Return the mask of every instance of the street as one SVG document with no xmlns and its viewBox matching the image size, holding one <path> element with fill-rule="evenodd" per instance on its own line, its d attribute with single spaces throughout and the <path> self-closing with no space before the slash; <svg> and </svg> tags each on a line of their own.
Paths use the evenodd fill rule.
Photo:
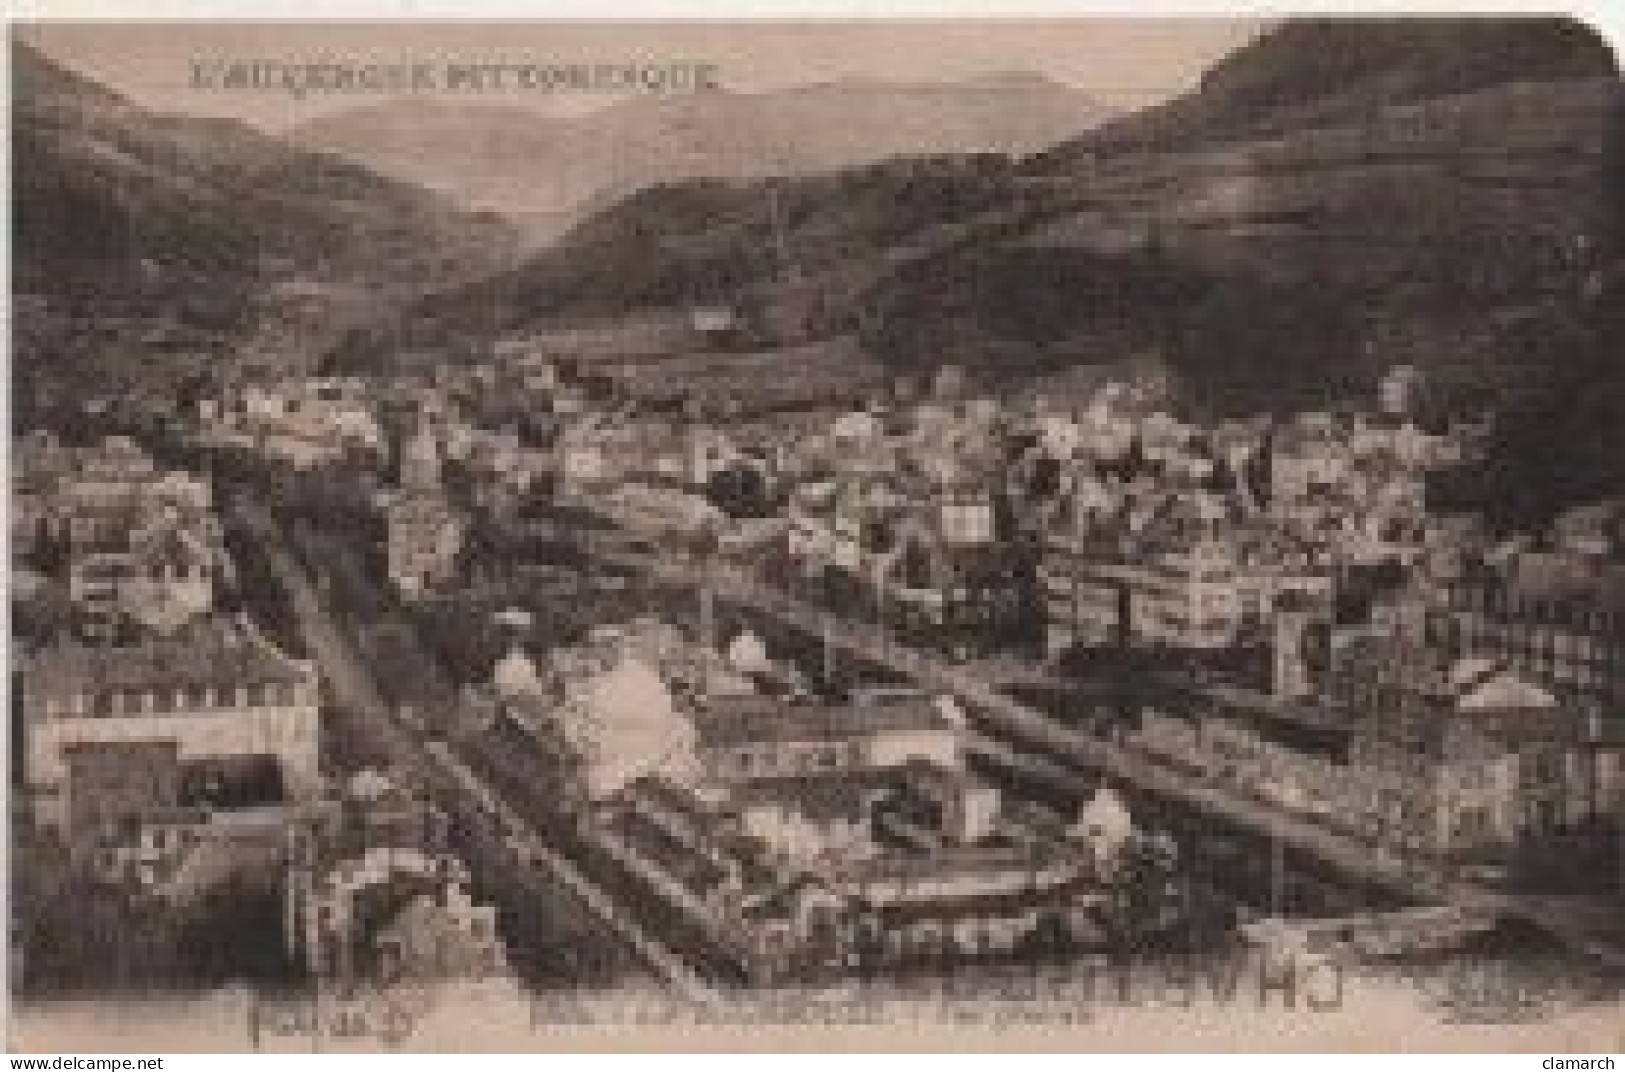
<svg viewBox="0 0 1625 1072">
<path fill-rule="evenodd" d="M 601 942 L 611 943 L 693 999 L 710 1000 L 709 988 L 691 969 L 575 867 L 468 767 L 451 756 L 443 743 L 421 739 L 394 717 L 354 645 L 333 621 L 306 575 L 285 547 L 279 528 L 263 509 L 238 499 L 231 507 L 260 538 L 273 571 L 288 593 L 309 649 L 318 658 L 329 693 L 329 707 L 358 722 L 360 730 L 383 747 L 394 767 L 427 792 L 469 833 L 480 858 L 468 862 L 494 876 L 501 887 L 526 889 L 543 905 L 568 896 L 599 926 Z M 502 837 L 489 832 L 491 819 L 499 820 Z"/>
</svg>

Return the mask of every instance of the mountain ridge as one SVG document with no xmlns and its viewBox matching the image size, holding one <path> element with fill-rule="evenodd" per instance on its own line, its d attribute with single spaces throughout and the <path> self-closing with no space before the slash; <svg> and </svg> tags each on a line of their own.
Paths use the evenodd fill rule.
<svg viewBox="0 0 1625 1072">
<path fill-rule="evenodd" d="M 1084 92 L 1042 76 L 927 83 L 852 80 L 756 92 L 725 92 L 627 98 L 581 116 L 559 117 L 504 103 L 434 104 L 418 114 L 409 102 L 380 104 L 307 122 L 289 133 L 298 143 L 336 153 L 509 216 L 577 214 L 584 207 L 655 185 L 704 178 L 754 178 L 835 171 L 895 156 L 982 151 L 1024 154 L 1099 122 L 1115 112 Z"/>
<path fill-rule="evenodd" d="M 56 62 L 24 41 L 12 42 L 13 286 L 19 301 L 17 374 L 56 395 L 64 378 L 88 391 L 141 378 L 141 366 L 173 363 L 153 353 L 152 338 L 170 338 L 166 346 L 224 361 L 258 338 L 280 359 L 319 355 L 330 343 L 323 317 L 344 318 L 509 264 L 516 246 L 512 229 L 494 216 L 468 214 L 427 191 L 376 175 L 349 161 L 292 147 L 239 121 L 156 114 Z M 302 292 L 298 301 L 278 301 L 290 286 Z"/>
</svg>

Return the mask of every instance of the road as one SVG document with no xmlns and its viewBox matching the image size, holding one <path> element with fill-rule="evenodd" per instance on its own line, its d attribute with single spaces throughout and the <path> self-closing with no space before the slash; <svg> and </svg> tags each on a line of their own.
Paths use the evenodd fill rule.
<svg viewBox="0 0 1625 1072">
<path fill-rule="evenodd" d="M 713 1003 L 718 994 L 680 957 L 671 951 L 566 858 L 552 849 L 538 831 L 469 768 L 398 721 L 383 698 L 372 675 L 347 635 L 335 624 L 310 581 L 285 547 L 280 530 L 263 509 L 238 499 L 230 505 L 240 519 L 261 541 L 273 572 L 285 588 L 310 652 L 318 659 L 330 699 L 363 726 L 414 786 L 424 788 L 444 809 L 463 820 L 463 828 L 477 832 L 494 817 L 506 836 L 499 842 L 486 841 L 483 863 L 500 874 L 501 880 L 533 888 L 542 883 L 568 891 L 601 924 L 607 935 L 622 943 L 677 993 L 697 1002 Z"/>
</svg>

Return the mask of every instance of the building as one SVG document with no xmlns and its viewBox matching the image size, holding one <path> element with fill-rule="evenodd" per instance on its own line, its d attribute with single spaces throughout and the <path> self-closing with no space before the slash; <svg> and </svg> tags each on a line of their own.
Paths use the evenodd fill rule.
<svg viewBox="0 0 1625 1072">
<path fill-rule="evenodd" d="M 113 436 L 89 448 L 65 448 L 49 437 L 35 437 L 28 442 L 14 489 L 19 498 L 12 529 L 17 549 L 34 566 L 62 581 L 74 611 L 73 621 L 86 635 L 170 634 L 212 609 L 216 584 L 229 566 L 211 504 L 209 482 L 182 471 L 161 471 L 134 442 Z"/>
<path fill-rule="evenodd" d="M 137 818 L 153 810 L 193 806 L 228 809 L 308 797 L 318 789 L 319 686 L 313 665 L 288 657 L 245 623 L 227 628 L 207 624 L 182 635 L 119 648 L 60 643 L 34 654 L 22 673 L 23 775 L 38 823 L 66 834 Z"/>
<path fill-rule="evenodd" d="M 200 400 L 198 413 L 205 438 L 216 444 L 244 447 L 304 469 L 335 462 L 355 454 L 377 456 L 383 452 L 385 439 L 369 384 L 358 378 L 322 377 L 278 382 L 274 386 L 254 383 L 232 388 L 220 397 Z"/>
<path fill-rule="evenodd" d="M 400 462 L 400 489 L 385 495 L 383 504 L 386 532 L 386 567 L 396 590 L 409 599 L 419 597 L 450 581 L 456 574 L 465 540 L 465 525 L 461 515 L 446 498 L 442 490 L 440 445 L 432 430 L 425 423 L 403 447 Z"/>
<path fill-rule="evenodd" d="M 26 542 L 36 547 L 74 554 L 121 547 L 133 530 L 150 517 L 171 510 L 189 519 L 207 515 L 212 506 L 212 489 L 207 481 L 186 472 L 160 470 L 137 444 L 122 437 L 109 437 L 92 448 L 66 449 L 51 468 L 35 472 L 27 486 L 33 496 L 25 515 L 32 519 Z"/>
<path fill-rule="evenodd" d="M 1593 722 L 1598 739 L 1625 743 L 1625 569 L 1568 555 L 1521 553 L 1499 567 L 1476 570 L 1445 587 L 1443 602 L 1428 613 L 1427 643 L 1449 656 L 1481 655 L 1500 660 L 1532 678 Z"/>
<path fill-rule="evenodd" d="M 809 774 L 838 774 L 897 768 L 915 761 L 951 768 L 959 766 L 960 730 L 936 700 L 911 690 L 873 690 L 858 694 L 845 705 L 795 704 L 765 696 L 715 697 L 692 712 L 699 758 L 706 774 L 718 784 L 733 785 L 765 778 Z"/>
<path fill-rule="evenodd" d="M 409 599 L 419 597 L 447 583 L 456 576 L 465 537 L 465 527 L 461 517 L 442 497 L 408 494 L 394 498 L 385 507 L 387 569 L 392 582 L 400 593 Z"/>
<path fill-rule="evenodd" d="M 958 646 L 981 647 L 1021 638 L 1035 627 L 1037 550 L 1034 546 L 1018 541 L 997 539 L 992 502 L 980 498 L 953 497 L 938 503 L 934 523 L 914 514 L 893 523 L 889 551 L 875 564 L 874 579 L 883 613 L 902 629 L 917 631 L 933 640 Z"/>
<path fill-rule="evenodd" d="M 1283 594 L 1275 603 L 1271 616 L 1272 633 L 1271 650 L 1271 692 L 1277 699 L 1289 702 L 1308 699 L 1321 693 L 1329 665 L 1335 609 L 1331 601 L 1313 598 L 1302 592 L 1294 591 Z"/>
<path fill-rule="evenodd" d="M 493 687 L 505 716 L 530 744 L 541 740 L 570 774 L 571 792 L 591 801 L 605 801 L 639 778 L 658 775 L 682 785 L 693 781 L 696 773 L 694 731 L 685 705 L 672 681 L 687 676 L 677 664 L 681 657 L 675 652 L 660 656 L 658 635 L 593 637 L 581 650 L 557 650 L 544 677 L 521 652 L 511 652 L 496 667 Z"/>
<path fill-rule="evenodd" d="M 897 963 L 1010 955 L 1030 944 L 1051 950 L 1097 943 L 1102 935 L 1096 910 L 1103 897 L 1096 874 L 1086 857 L 1053 844 L 1041 850 L 995 846 L 957 847 L 927 855 L 891 854 L 847 862 L 825 878 L 823 889 L 845 906 L 847 941 L 876 961 Z M 802 940 L 816 941 L 817 930 L 809 930 Z"/>
<path fill-rule="evenodd" d="M 169 635 L 213 610 L 216 581 L 226 562 L 219 529 L 211 516 L 184 518 L 175 507 L 160 506 L 156 515 L 144 519 L 118 545 L 74 555 L 68 561 L 68 588 L 70 599 L 91 620 L 110 623 L 119 620 L 132 622 L 150 634 Z"/>
<path fill-rule="evenodd" d="M 1448 856 L 1468 856 L 1500 852 L 1540 840 L 1609 813 L 1623 789 L 1619 749 L 1599 747 L 1591 720 L 1506 661 L 1480 656 L 1442 658 L 1421 643 L 1417 632 L 1380 626 L 1347 637 L 1332 657 L 1340 671 L 1334 678 L 1342 692 L 1335 698 L 1352 727 L 1349 767 L 1366 773 L 1359 779 L 1380 796 L 1375 833 L 1395 846 Z"/>
<path fill-rule="evenodd" d="M 493 907 L 476 904 L 470 896 L 468 869 L 447 849 L 448 825 L 443 813 L 383 775 L 367 769 L 352 777 L 339 794 L 291 831 L 285 903 L 285 936 L 291 954 L 319 981 L 344 985 L 366 980 L 378 984 L 477 979 L 506 976 L 508 966 Z"/>
<path fill-rule="evenodd" d="M 688 890 L 698 917 L 769 976 L 851 971 L 856 966 L 1009 955 L 1035 943 L 1051 949 L 1098 939 L 1099 859 L 1121 843 L 1126 812 L 1115 812 L 1108 801 L 1084 810 L 1078 841 L 1041 835 L 1012 842 L 997 791 L 974 778 L 960 762 L 960 722 L 951 707 L 907 690 L 858 694 L 845 705 L 798 704 L 761 696 L 712 697 L 692 712 L 703 778 L 691 792 L 651 778 L 632 783 L 603 818 L 623 848 L 666 882 Z"/>
<path fill-rule="evenodd" d="M 1306 414 L 1294 423 L 1275 431 L 1268 448 L 1270 502 L 1273 510 L 1319 494 L 1334 492 L 1344 486 L 1353 471 L 1353 453 L 1337 420 L 1325 414 Z"/>
<path fill-rule="evenodd" d="M 12 451 L 10 513 L 9 527 L 12 552 L 17 558 L 28 558 L 40 550 L 50 539 L 53 528 L 51 507 L 55 491 L 72 466 L 72 451 L 48 430 L 36 429 L 15 439 Z"/>
<path fill-rule="evenodd" d="M 947 644 L 961 650 L 987 648 L 1020 640 L 1034 627 L 1035 556 L 1024 546 L 1003 544 L 950 547 L 918 543 L 905 536 L 899 553 L 880 577 L 881 601 L 887 615 L 903 630 L 914 630 L 937 643 Z"/>
<path fill-rule="evenodd" d="M 1077 543 L 1068 546 L 1051 543 L 1037 569 L 1040 608 L 1044 619 L 1046 655 L 1054 660 L 1070 651 L 1126 644 L 1130 641 L 1129 575 L 1121 569 L 1100 560 L 1112 551 Z"/>
<path fill-rule="evenodd" d="M 560 491 L 567 494 L 588 495 L 603 491 L 619 482 L 634 459 L 630 450 L 631 432 L 624 423 L 612 422 L 599 415 L 583 415 L 575 417 L 562 428 L 554 443 L 554 466 Z"/>
<path fill-rule="evenodd" d="M 86 871 L 101 883 L 177 905 L 196 903 L 198 898 L 229 884 L 239 889 L 246 885 L 262 889 L 277 889 L 284 878 L 286 835 L 298 809 L 274 803 L 228 809 L 197 805 L 147 811 L 137 821 L 105 825 L 73 846 Z M 121 764 L 130 757 L 116 758 Z M 116 748 L 108 756 L 118 757 Z"/>
<path fill-rule="evenodd" d="M 1131 631 L 1137 643 L 1151 647 L 1197 649 L 1220 649 L 1235 644 L 1245 614 L 1239 564 L 1232 545 L 1219 539 L 1203 539 L 1167 551 L 1152 561 L 1133 566 L 1119 574 L 1128 582 Z"/>
<path fill-rule="evenodd" d="M 693 536 L 704 531 L 720 529 L 726 520 L 726 515 L 707 499 L 672 483 L 651 482 L 622 483 L 608 497 L 606 508 L 624 527 L 647 536 Z"/>
<path fill-rule="evenodd" d="M 1219 651 L 1246 644 L 1266 642 L 1262 630 L 1280 600 L 1288 596 L 1315 602 L 1329 601 L 1332 579 L 1304 571 L 1243 564 L 1220 543 L 1208 541 L 1145 561 L 1098 561 L 1090 554 L 1052 548 L 1042 571 L 1047 650 L 1057 656 L 1069 647 L 1114 644 L 1183 651 Z"/>
<path fill-rule="evenodd" d="M 705 792 L 718 808 L 737 819 L 743 829 L 793 866 L 823 872 L 841 860 L 870 858 L 900 844 L 927 851 L 982 842 L 992 832 L 1000 809 L 999 793 L 965 771 L 960 752 L 961 727 L 952 707 L 909 690 L 878 690 L 856 694 L 847 705 L 823 705 L 755 695 L 712 696 L 693 713 Z"/>
<path fill-rule="evenodd" d="M 1072 647 L 1094 647 L 1112 644 L 1198 653 L 1267 646 L 1266 626 L 1287 597 L 1329 604 L 1334 582 L 1308 546 L 1261 519 L 1247 516 L 1239 499 L 1199 490 L 1164 492 L 1141 489 L 1123 497 L 1116 513 L 1060 526 L 1048 536 L 1040 572 L 1047 651 L 1055 658 Z"/>
<path fill-rule="evenodd" d="M 1413 415 L 1420 403 L 1425 381 L 1423 373 L 1412 365 L 1399 365 L 1390 369 L 1380 380 L 1377 390 L 1378 407 L 1382 413 L 1395 416 Z"/>
</svg>

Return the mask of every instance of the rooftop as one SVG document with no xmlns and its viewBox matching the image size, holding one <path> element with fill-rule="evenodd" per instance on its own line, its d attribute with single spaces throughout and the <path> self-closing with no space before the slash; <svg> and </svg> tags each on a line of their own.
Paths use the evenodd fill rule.
<svg viewBox="0 0 1625 1072">
<path fill-rule="evenodd" d="M 1060 845 L 1020 846 L 1000 844 L 979 844 L 975 845 L 948 845 L 929 853 L 886 853 L 847 862 L 843 867 L 841 877 L 849 882 L 881 882 L 917 879 L 947 880 L 976 877 L 991 878 L 1020 875 L 1026 876 L 1064 862 L 1067 856 Z"/>
<path fill-rule="evenodd" d="M 954 728 L 932 699 L 918 695 L 889 696 L 879 700 L 841 705 L 804 705 L 762 695 L 717 696 L 691 715 L 702 748 L 738 747 L 749 744 L 852 740 L 887 732 L 950 730 Z"/>
<path fill-rule="evenodd" d="M 844 769 L 793 774 L 759 776 L 733 785 L 729 791 L 729 802 L 735 809 L 778 805 L 820 823 L 832 820 L 867 818 L 869 805 L 875 799 L 898 791 L 910 775 L 898 768 L 871 771 Z"/>
<path fill-rule="evenodd" d="M 293 684 L 306 680 L 306 672 L 299 662 L 288 657 L 250 627 L 224 626 L 214 623 L 176 638 L 153 641 L 130 647 L 90 647 L 69 641 L 39 651 L 28 664 L 26 674 L 35 689 L 61 694 L 190 687 L 231 687 L 254 684 Z"/>
</svg>

